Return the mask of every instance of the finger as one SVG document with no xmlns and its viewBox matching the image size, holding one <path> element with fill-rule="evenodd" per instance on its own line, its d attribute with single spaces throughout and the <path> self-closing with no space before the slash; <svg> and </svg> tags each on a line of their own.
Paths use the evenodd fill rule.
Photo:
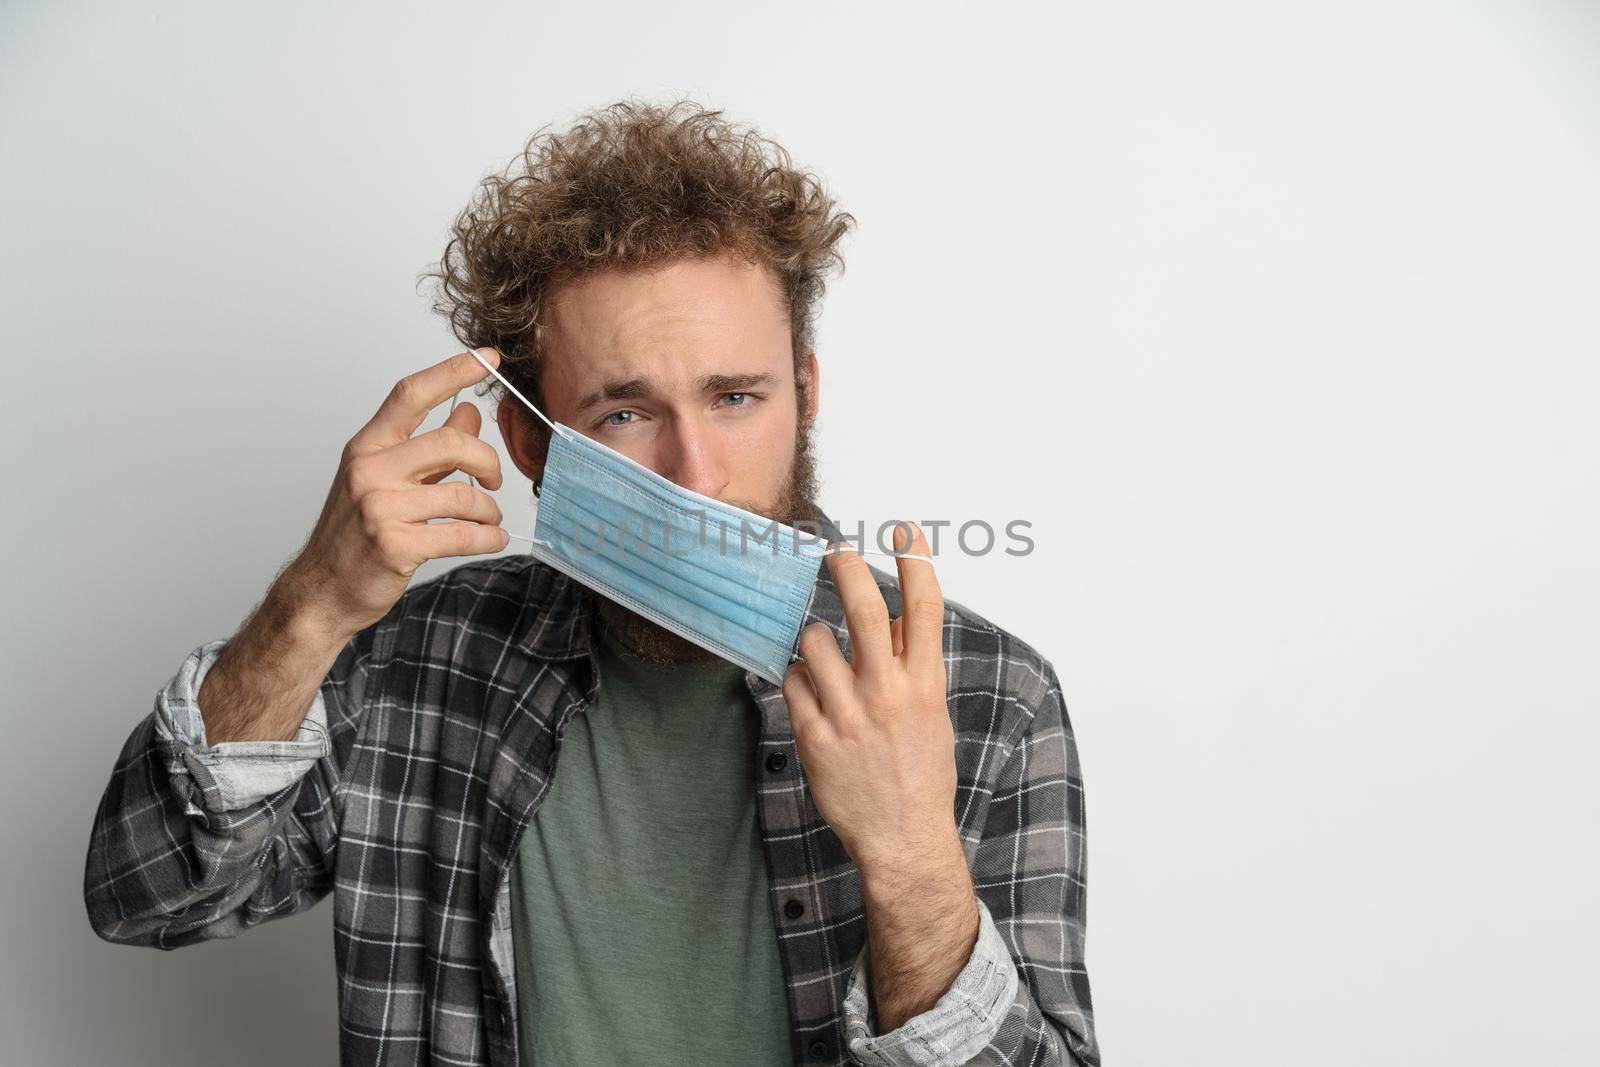
<svg viewBox="0 0 1600 1067">
<path fill-rule="evenodd" d="M 474 437 L 478 437 L 482 424 L 482 416 L 476 405 L 469 403 L 456 405 L 442 425 L 460 431 Z M 447 476 L 448 471 L 426 476 L 421 480 L 425 484 L 432 484 Z"/>
<path fill-rule="evenodd" d="M 785 673 L 782 685 L 782 692 L 789 711 L 792 728 L 798 737 L 819 726 L 824 717 L 819 698 L 804 661 L 797 661 L 790 664 Z"/>
<path fill-rule="evenodd" d="M 850 665 L 845 659 L 833 631 L 826 623 L 814 622 L 801 631 L 796 647 L 807 668 L 809 678 L 824 713 L 845 707 L 853 695 L 855 678 Z"/>
<path fill-rule="evenodd" d="M 827 563 L 843 605 L 852 648 L 851 663 L 859 671 L 874 671 L 880 669 L 892 660 L 893 656 L 887 605 L 864 558 L 845 542 L 837 542 L 844 550 L 832 552 L 827 558 Z"/>
<path fill-rule="evenodd" d="M 421 524 L 413 527 L 425 559 L 481 554 L 501 551 L 510 542 L 507 532 L 499 526 L 465 522 L 446 522 L 434 524 Z"/>
<path fill-rule="evenodd" d="M 371 507 L 374 513 L 385 519 L 403 522 L 423 522 L 433 519 L 453 518 L 494 525 L 501 524 L 503 517 L 501 509 L 488 494 L 464 482 L 458 481 L 410 488 L 383 490 L 373 493 Z"/>
<path fill-rule="evenodd" d="M 458 469 L 473 476 L 488 489 L 498 489 L 502 482 L 499 455 L 492 446 L 453 427 L 442 427 L 410 439 L 381 453 L 381 461 L 386 472 L 395 481 L 414 481 L 436 474 L 446 475 Z"/>
<path fill-rule="evenodd" d="M 927 663 L 934 659 L 942 661 L 944 601 L 933 563 L 899 556 L 896 560 L 902 598 L 902 626 L 904 642 L 904 655 L 908 663 Z M 931 551 L 921 530 L 914 522 L 896 523 L 894 539 L 897 552 L 931 556 Z"/>
<path fill-rule="evenodd" d="M 420 425 L 430 410 L 462 389 L 482 381 L 489 374 L 469 351 L 463 351 L 423 370 L 404 377 L 398 381 L 368 424 L 357 435 L 358 440 L 381 447 L 405 441 Z M 499 367 L 499 353 L 494 348 L 484 348 L 478 352 L 490 366 Z"/>
</svg>

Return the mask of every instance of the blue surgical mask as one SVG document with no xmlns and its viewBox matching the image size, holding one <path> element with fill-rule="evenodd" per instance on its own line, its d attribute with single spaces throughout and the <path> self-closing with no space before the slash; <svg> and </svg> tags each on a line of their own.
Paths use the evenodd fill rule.
<svg viewBox="0 0 1600 1067">
<path fill-rule="evenodd" d="M 686 489 L 620 453 L 548 418 L 475 351 L 471 354 L 552 431 L 537 504 L 533 536 L 528 540 L 534 557 L 670 631 L 779 686 L 792 659 L 828 544 L 820 537 Z"/>
</svg>

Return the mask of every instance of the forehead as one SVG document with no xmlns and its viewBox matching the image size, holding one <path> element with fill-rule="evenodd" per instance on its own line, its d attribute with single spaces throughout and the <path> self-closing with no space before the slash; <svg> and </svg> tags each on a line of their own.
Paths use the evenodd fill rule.
<svg viewBox="0 0 1600 1067">
<path fill-rule="evenodd" d="M 681 260 L 647 270 L 596 272 L 557 287 L 551 294 L 543 337 L 546 376 L 570 381 L 617 375 L 667 378 L 699 373 L 772 368 L 773 360 L 786 361 L 790 355 L 790 328 L 787 309 L 775 275 L 769 269 L 731 255 Z"/>
</svg>

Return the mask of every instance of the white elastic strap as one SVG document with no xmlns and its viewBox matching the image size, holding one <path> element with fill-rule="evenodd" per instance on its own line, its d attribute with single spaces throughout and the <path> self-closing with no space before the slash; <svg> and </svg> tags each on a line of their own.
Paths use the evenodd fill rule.
<svg viewBox="0 0 1600 1067">
<path fill-rule="evenodd" d="M 475 349 L 468 349 L 474 358 L 482 365 L 535 414 L 554 430 L 556 426 L 492 367 L 485 362 Z M 508 538 L 525 542 L 531 545 L 537 543 L 532 538 L 507 531 Z M 459 391 L 451 397 L 450 414 L 453 414 L 459 399 Z M 473 476 L 469 473 L 469 481 L 477 488 L 482 488 Z"/>
<path fill-rule="evenodd" d="M 858 549 L 851 545 L 845 545 L 838 548 L 826 551 L 823 555 L 838 555 L 848 550 L 863 555 L 870 555 L 887 558 L 911 559 L 934 563 L 933 557 L 906 552 L 886 552 L 874 550 L 866 550 Z"/>
<path fill-rule="evenodd" d="M 469 349 L 470 354 L 514 396 L 547 425 L 553 432 L 558 432 L 556 424 L 526 398 L 497 370 L 481 357 L 476 349 Z"/>
</svg>

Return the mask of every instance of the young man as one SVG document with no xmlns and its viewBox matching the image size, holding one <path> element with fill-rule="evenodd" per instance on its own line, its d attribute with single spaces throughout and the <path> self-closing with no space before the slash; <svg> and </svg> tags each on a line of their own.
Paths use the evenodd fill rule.
<svg viewBox="0 0 1600 1067">
<path fill-rule="evenodd" d="M 526 554 L 471 563 L 407 590 L 425 559 L 500 551 L 509 542 L 499 507 L 475 486 L 440 479 L 461 470 L 494 490 L 502 477 L 473 405 L 459 406 L 440 429 L 413 437 L 428 410 L 487 377 L 479 360 L 464 352 L 401 380 L 349 445 L 311 538 L 233 637 L 196 648 L 127 741 L 98 811 L 84 881 L 90 921 L 105 940 L 173 949 L 306 909 L 333 890 L 344 1064 L 1098 1063 L 1084 960 L 1085 878 L 1082 781 L 1057 675 L 1033 648 L 941 596 L 931 564 L 902 558 L 892 579 L 845 550 L 819 567 L 794 662 L 780 686 L 719 658 Z M 621 103 L 531 143 L 516 169 L 490 179 L 458 220 L 438 271 L 440 304 L 458 334 L 550 417 L 692 491 L 786 523 L 839 532 L 817 505 L 811 445 L 819 371 L 811 328 L 837 242 L 853 221 L 777 146 L 707 110 Z M 498 424 L 516 465 L 539 485 L 550 434 L 543 423 L 504 401 Z M 898 550 L 928 555 L 924 535 L 910 524 Z"/>
</svg>

